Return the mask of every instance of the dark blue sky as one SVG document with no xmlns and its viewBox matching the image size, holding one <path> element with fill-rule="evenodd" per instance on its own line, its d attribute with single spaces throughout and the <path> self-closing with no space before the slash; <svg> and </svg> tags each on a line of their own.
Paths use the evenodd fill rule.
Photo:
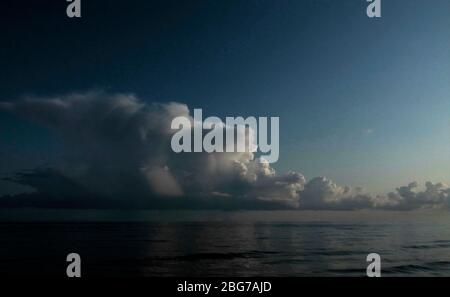
<svg viewBox="0 0 450 297">
<path fill-rule="evenodd" d="M 68 19 L 65 14 L 66 1 L 41 1 L 2 1 L 0 22 L 1 42 L 0 54 L 1 76 L 0 101 L 16 100 L 26 95 L 45 96 L 100 89 L 112 92 L 130 92 L 149 102 L 176 101 L 186 103 L 191 108 L 203 108 L 205 115 L 230 116 L 279 116 L 281 127 L 280 161 L 273 166 L 281 171 L 296 170 L 309 177 L 325 175 L 340 183 L 363 186 L 375 192 L 384 191 L 413 180 L 450 182 L 449 164 L 450 24 L 450 2 L 446 0 L 382 0 L 382 19 L 370 19 L 365 15 L 366 0 L 329 1 L 325 0 L 261 1 L 116 1 L 82 0 L 82 19 Z M 59 144 L 46 130 L 0 112 L 0 171 L 4 173 L 52 161 L 59 152 Z"/>
</svg>

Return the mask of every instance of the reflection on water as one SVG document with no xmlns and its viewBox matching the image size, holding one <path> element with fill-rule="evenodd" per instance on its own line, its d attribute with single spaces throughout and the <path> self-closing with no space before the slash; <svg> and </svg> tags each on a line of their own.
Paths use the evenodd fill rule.
<svg viewBox="0 0 450 297">
<path fill-rule="evenodd" d="M 383 276 L 414 275 L 450 275 L 450 228 L 445 223 L 403 221 L 378 223 L 346 222 L 333 223 L 317 222 L 204 221 L 203 222 L 68 222 L 0 223 L 0 273 L 12 275 L 29 274 L 65 276 L 65 256 L 72 251 L 81 254 L 83 276 L 109 275 L 114 276 L 365 276 L 366 260 L 367 253 L 376 252 L 382 256 L 382 272 Z"/>
</svg>

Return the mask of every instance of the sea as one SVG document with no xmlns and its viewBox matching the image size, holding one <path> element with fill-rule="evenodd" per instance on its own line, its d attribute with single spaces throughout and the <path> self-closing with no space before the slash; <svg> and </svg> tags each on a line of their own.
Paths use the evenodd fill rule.
<svg viewBox="0 0 450 297">
<path fill-rule="evenodd" d="M 0 274 L 4 276 L 66 276 L 67 256 L 70 252 L 80 254 L 83 277 L 111 276 L 116 277 L 151 277 L 155 276 L 196 277 L 238 277 L 269 276 L 284 277 L 311 276 L 366 277 L 367 256 L 370 252 L 381 255 L 381 276 L 450 276 L 450 218 L 448 213 L 440 211 L 420 212 L 392 212 L 370 211 L 338 212 L 310 211 L 142 211 L 138 212 L 118 211 L 91 211 L 31 210 L 23 211 L 1 210 L 0 215 Z"/>
</svg>

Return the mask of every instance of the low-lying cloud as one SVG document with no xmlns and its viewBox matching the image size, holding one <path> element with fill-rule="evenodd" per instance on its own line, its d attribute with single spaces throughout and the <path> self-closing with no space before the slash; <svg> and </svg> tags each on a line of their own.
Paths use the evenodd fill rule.
<svg viewBox="0 0 450 297">
<path fill-rule="evenodd" d="M 325 177 L 317 177 L 307 181 L 302 174 L 295 172 L 279 174 L 268 163 L 260 162 L 252 152 L 216 153 L 173 153 L 170 145 L 171 137 L 175 131 L 170 129 L 171 120 L 179 115 L 191 118 L 188 106 L 180 103 L 148 104 L 129 94 L 109 94 L 102 91 L 48 98 L 29 98 L 15 102 L 1 103 L 0 108 L 46 126 L 62 139 L 65 146 L 65 159 L 55 168 L 40 168 L 28 173 L 20 173 L 7 180 L 35 188 L 35 192 L 0 197 L 0 207 L 108 208 L 142 208 L 271 209 L 325 209 L 344 210 L 369 208 L 407 210 L 426 208 L 447 208 L 450 200 L 450 188 L 444 184 L 427 182 L 424 190 L 419 190 L 417 183 L 411 183 L 385 195 L 371 195 L 362 189 L 338 185 Z"/>
</svg>

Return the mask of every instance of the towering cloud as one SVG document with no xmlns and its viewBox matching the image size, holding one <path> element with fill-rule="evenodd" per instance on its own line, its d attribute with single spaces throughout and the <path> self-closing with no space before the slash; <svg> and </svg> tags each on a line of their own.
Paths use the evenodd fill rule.
<svg viewBox="0 0 450 297">
<path fill-rule="evenodd" d="M 269 163 L 259 162 L 251 152 L 233 153 L 174 153 L 171 149 L 170 140 L 175 131 L 170 129 L 172 119 L 178 116 L 184 116 L 192 119 L 188 106 L 178 103 L 148 104 L 129 94 L 110 94 L 102 92 L 80 93 L 51 98 L 32 98 L 1 104 L 0 108 L 46 126 L 61 138 L 65 146 L 65 157 L 58 167 L 21 174 L 8 179 L 37 189 L 34 193 L 0 198 L 0 207 L 25 206 L 52 207 L 92 207 L 96 208 L 121 207 L 145 208 L 150 207 L 173 208 L 229 208 L 276 209 L 289 208 L 312 209 L 360 209 L 364 208 L 415 209 L 426 207 L 448 207 L 450 189 L 442 184 L 427 183 L 424 191 L 418 191 L 415 182 L 383 196 L 371 196 L 360 188 L 342 187 L 323 177 L 312 178 L 308 183 L 300 173 L 292 172 L 278 175 Z"/>
<path fill-rule="evenodd" d="M 151 206 L 161 200 L 177 198 L 172 202 L 175 206 L 183 199 L 182 204 L 189 206 L 187 201 L 198 204 L 207 199 L 217 199 L 220 206 L 227 201 L 237 207 L 240 202 L 256 201 L 261 203 L 280 204 L 296 206 L 298 202 L 298 191 L 303 188 L 304 178 L 298 174 L 276 175 L 274 169 L 266 163 L 262 163 L 255 159 L 253 153 L 187 153 L 176 154 L 171 149 L 170 143 L 171 137 L 175 131 L 170 129 L 171 120 L 178 116 L 190 117 L 188 107 L 180 103 L 157 104 L 145 104 L 133 95 L 93 92 L 84 94 L 76 94 L 53 98 L 30 98 L 12 103 L 3 103 L 2 108 L 35 121 L 50 128 L 63 140 L 66 147 L 66 159 L 56 171 L 90 193 L 116 201 L 122 199 L 133 205 Z M 22 175 L 16 182 L 29 183 L 30 179 L 24 180 Z"/>
</svg>

